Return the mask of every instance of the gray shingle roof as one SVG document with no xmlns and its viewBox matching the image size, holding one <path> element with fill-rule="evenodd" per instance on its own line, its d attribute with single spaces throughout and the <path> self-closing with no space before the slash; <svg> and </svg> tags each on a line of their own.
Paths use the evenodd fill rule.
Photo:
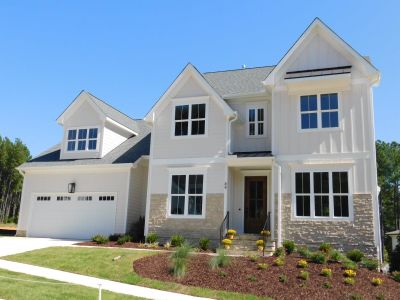
<svg viewBox="0 0 400 300">
<path fill-rule="evenodd" d="M 143 155 L 149 155 L 150 152 L 151 128 L 144 120 L 131 120 L 133 121 L 138 132 L 138 135 L 130 138 L 117 147 L 102 158 L 96 159 L 76 159 L 60 160 L 60 151 L 61 145 L 59 144 L 52 147 L 30 161 L 20 166 L 20 168 L 31 167 L 55 166 L 78 165 L 89 165 L 112 164 L 133 163 Z"/>
<path fill-rule="evenodd" d="M 137 127 L 137 122 L 125 114 L 121 112 L 95 96 L 90 93 L 85 91 L 85 92 L 98 108 L 108 117 L 119 123 L 124 126 L 134 131 L 134 132 L 138 132 L 139 130 L 138 125 Z"/>
<path fill-rule="evenodd" d="M 202 73 L 204 77 L 207 81 L 216 91 L 220 96 L 224 98 L 228 98 L 232 96 L 236 96 L 261 93 L 265 91 L 262 82 L 272 70 L 273 70 L 274 66 L 268 66 L 264 67 L 247 68 L 234 70 Z"/>
</svg>

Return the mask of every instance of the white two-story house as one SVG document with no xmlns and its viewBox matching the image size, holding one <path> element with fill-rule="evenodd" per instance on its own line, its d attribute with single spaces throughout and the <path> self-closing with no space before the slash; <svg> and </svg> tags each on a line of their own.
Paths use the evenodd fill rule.
<svg viewBox="0 0 400 300">
<path fill-rule="evenodd" d="M 343 250 L 357 247 L 369 253 L 380 254 L 380 240 L 372 88 L 379 83 L 380 73 L 367 58 L 360 55 L 319 19 L 315 19 L 279 62 L 275 66 L 202 73 L 189 63 L 153 107 L 143 120 L 132 120 L 88 93 L 82 93 L 57 120 L 65 128 L 62 145 L 19 167 L 25 176 L 18 233 L 33 236 L 78 237 L 86 238 L 97 233 L 124 233 L 141 215 L 145 216 L 145 235 L 154 231 L 165 241 L 176 233 L 191 239 L 206 237 L 218 242 L 221 232 L 228 226 L 241 234 L 258 233 L 267 225 L 278 245 L 285 239 L 312 246 L 326 241 Z"/>
</svg>

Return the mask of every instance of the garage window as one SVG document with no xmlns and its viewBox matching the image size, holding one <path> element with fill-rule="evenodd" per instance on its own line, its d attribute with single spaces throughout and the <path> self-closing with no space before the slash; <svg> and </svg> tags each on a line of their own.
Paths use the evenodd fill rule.
<svg viewBox="0 0 400 300">
<path fill-rule="evenodd" d="M 99 201 L 114 201 L 114 196 L 99 196 Z"/>
<path fill-rule="evenodd" d="M 92 201 L 92 196 L 78 196 L 77 200 L 80 201 Z"/>
<path fill-rule="evenodd" d="M 71 199 L 71 197 L 69 196 L 57 196 L 57 201 L 70 201 Z"/>
<path fill-rule="evenodd" d="M 37 196 L 37 201 L 50 201 L 51 200 L 51 196 Z"/>
</svg>

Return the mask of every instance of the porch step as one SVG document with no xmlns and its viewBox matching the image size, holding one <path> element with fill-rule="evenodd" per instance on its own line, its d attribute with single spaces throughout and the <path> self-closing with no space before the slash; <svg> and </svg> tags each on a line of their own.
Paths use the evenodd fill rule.
<svg viewBox="0 0 400 300">
<path fill-rule="evenodd" d="M 231 247 L 232 251 L 249 252 L 253 251 L 257 252 L 258 246 L 257 248 L 256 241 L 263 238 L 260 235 L 256 234 L 241 234 L 236 237 L 232 242 L 232 243 Z M 267 241 L 265 249 L 265 252 L 269 252 L 273 253 L 275 250 L 275 242 L 273 241 Z"/>
<path fill-rule="evenodd" d="M 231 248 L 230 250 L 227 250 L 227 255 L 232 256 L 252 256 L 250 255 L 262 256 L 262 252 L 261 251 L 247 250 L 235 250 Z M 267 251 L 267 248 L 264 253 L 266 257 L 272 256 L 274 251 Z"/>
</svg>

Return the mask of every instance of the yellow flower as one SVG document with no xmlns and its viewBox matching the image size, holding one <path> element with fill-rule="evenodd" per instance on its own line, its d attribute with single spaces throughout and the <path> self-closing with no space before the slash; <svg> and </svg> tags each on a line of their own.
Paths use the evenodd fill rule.
<svg viewBox="0 0 400 300">
<path fill-rule="evenodd" d="M 223 245 L 232 245 L 232 240 L 228 239 L 223 239 L 222 242 Z"/>
<path fill-rule="evenodd" d="M 264 246 L 264 241 L 262 240 L 257 240 L 256 243 L 257 246 Z"/>
<path fill-rule="evenodd" d="M 261 233 L 262 236 L 269 236 L 271 234 L 269 230 L 262 230 Z"/>
<path fill-rule="evenodd" d="M 347 277 L 352 277 L 350 278 L 356 277 L 356 272 L 353 270 L 348 269 L 344 271 L 344 276 Z"/>
<path fill-rule="evenodd" d="M 227 235 L 236 235 L 237 234 L 236 230 L 232 229 L 230 229 L 227 231 Z"/>
<path fill-rule="evenodd" d="M 374 278 L 376 277 L 372 278 L 371 283 L 375 286 L 379 286 L 383 284 L 383 279 L 379 278 Z"/>
<path fill-rule="evenodd" d="M 307 268 L 308 266 L 308 262 L 306 260 L 302 259 L 298 261 L 297 266 L 297 267 L 302 268 Z"/>
</svg>

